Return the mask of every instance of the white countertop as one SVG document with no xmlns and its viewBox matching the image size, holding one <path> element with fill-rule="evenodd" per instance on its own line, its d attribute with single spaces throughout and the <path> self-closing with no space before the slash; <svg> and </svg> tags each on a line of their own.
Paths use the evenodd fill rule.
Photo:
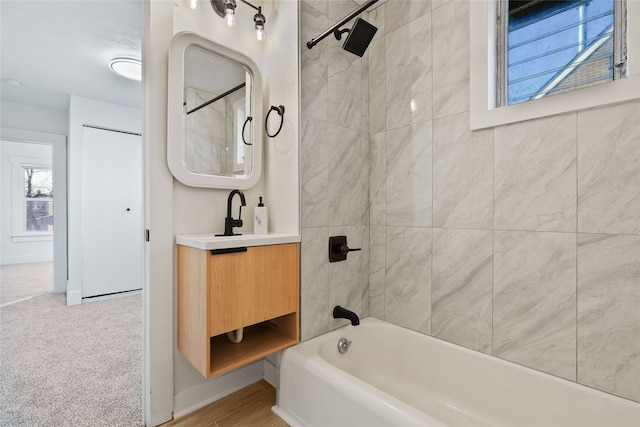
<svg viewBox="0 0 640 427">
<path fill-rule="evenodd" d="M 176 243 L 182 245 L 204 250 L 222 249 L 280 244 L 300 242 L 300 235 L 296 234 L 275 233 L 271 233 L 264 235 L 244 234 L 236 236 L 215 236 L 215 233 L 203 234 L 176 235 Z"/>
</svg>

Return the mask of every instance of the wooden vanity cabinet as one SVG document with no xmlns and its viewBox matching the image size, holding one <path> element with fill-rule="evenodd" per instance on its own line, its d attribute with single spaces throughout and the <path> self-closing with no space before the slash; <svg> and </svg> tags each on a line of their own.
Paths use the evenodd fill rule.
<svg viewBox="0 0 640 427">
<path fill-rule="evenodd" d="M 223 373 L 259 359 L 269 354 L 295 344 L 299 341 L 299 243 L 282 244 L 239 248 L 222 251 L 202 250 L 178 244 L 178 348 L 182 355 L 204 376 L 208 378 Z M 228 339 L 226 333 L 244 327 L 242 342 L 235 344 Z"/>
</svg>

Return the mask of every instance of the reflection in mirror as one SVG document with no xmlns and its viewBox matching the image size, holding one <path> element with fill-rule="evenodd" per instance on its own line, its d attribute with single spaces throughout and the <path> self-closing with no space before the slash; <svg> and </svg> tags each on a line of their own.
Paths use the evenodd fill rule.
<svg viewBox="0 0 640 427">
<path fill-rule="evenodd" d="M 184 164 L 189 171 L 200 174 L 228 176 L 248 175 L 251 171 L 251 162 L 244 159 L 251 156 L 252 148 L 248 139 L 244 141 L 242 133 L 245 122 L 250 115 L 250 101 L 247 96 L 247 89 L 251 84 L 251 76 L 242 65 L 192 44 L 185 51 L 184 102 Z"/>
<path fill-rule="evenodd" d="M 259 181 L 262 167 L 262 83 L 258 68 L 251 59 L 239 53 L 193 33 L 185 32 L 176 35 L 172 41 L 169 59 L 168 114 L 167 157 L 169 168 L 176 179 L 188 186 L 227 189 L 232 188 L 249 189 Z"/>
</svg>

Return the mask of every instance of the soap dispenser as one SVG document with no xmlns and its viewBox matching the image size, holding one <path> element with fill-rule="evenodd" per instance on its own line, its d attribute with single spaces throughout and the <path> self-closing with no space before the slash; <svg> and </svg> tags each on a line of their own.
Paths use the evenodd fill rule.
<svg viewBox="0 0 640 427">
<path fill-rule="evenodd" d="M 268 209 L 264 206 L 261 195 L 260 197 L 258 206 L 254 208 L 254 234 L 259 235 L 264 235 L 268 234 Z"/>
</svg>

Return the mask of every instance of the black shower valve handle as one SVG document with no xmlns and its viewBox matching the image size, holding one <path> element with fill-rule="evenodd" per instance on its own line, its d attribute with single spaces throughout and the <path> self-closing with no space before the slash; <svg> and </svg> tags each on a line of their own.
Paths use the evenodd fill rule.
<svg viewBox="0 0 640 427">
<path fill-rule="evenodd" d="M 350 252 L 355 251 L 360 251 L 363 249 L 359 248 L 350 248 L 345 244 L 337 244 L 333 246 L 333 248 L 334 252 L 339 253 L 345 255 Z"/>
<path fill-rule="evenodd" d="M 345 261 L 349 252 L 357 251 L 361 251 L 361 248 L 350 248 L 348 245 L 346 236 L 342 235 L 343 236 L 331 236 L 329 239 L 329 243 L 328 247 L 329 253 L 329 262 Z"/>
</svg>

